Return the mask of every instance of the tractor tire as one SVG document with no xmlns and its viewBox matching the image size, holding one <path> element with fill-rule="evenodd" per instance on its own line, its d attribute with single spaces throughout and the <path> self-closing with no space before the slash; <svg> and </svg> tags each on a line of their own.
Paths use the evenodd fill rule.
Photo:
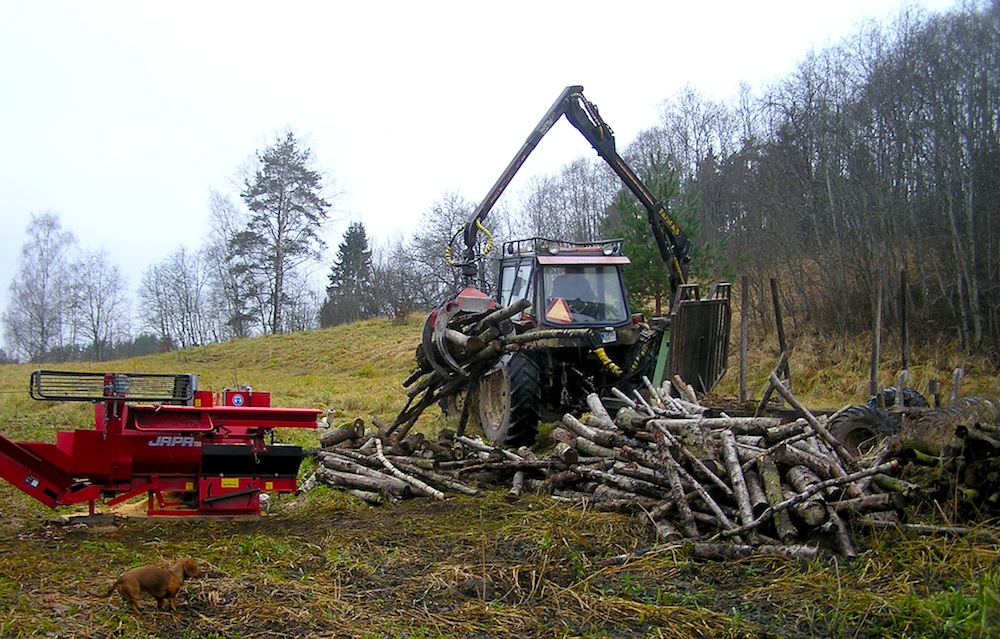
<svg viewBox="0 0 1000 639">
<path fill-rule="evenodd" d="M 919 392 L 912 388 L 908 387 L 903 387 L 903 406 L 912 408 L 915 407 L 925 408 L 929 407 L 929 403 Z M 896 387 L 887 387 L 881 392 L 882 400 L 882 404 L 887 408 L 894 406 L 896 402 Z M 867 401 L 866 405 L 878 408 L 880 404 L 878 395 L 874 395 Z"/>
<path fill-rule="evenodd" d="M 539 409 L 541 398 L 539 368 L 535 361 L 519 353 L 512 353 L 508 359 L 480 380 L 477 395 L 480 425 L 487 440 L 495 445 L 511 448 L 534 445 L 538 433 Z"/>
<path fill-rule="evenodd" d="M 840 411 L 831 417 L 827 424 L 828 431 L 851 452 L 859 456 L 863 456 L 871 451 L 883 440 L 898 433 L 900 424 L 885 410 L 870 404 L 850 406 Z"/>
</svg>

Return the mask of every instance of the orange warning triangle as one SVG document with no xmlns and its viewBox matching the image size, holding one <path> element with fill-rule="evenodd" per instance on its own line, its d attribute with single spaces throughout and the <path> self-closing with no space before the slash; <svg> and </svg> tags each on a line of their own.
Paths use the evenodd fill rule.
<svg viewBox="0 0 1000 639">
<path fill-rule="evenodd" d="M 564 322 L 568 323 L 572 321 L 572 315 L 564 299 L 560 298 L 555 298 L 549 305 L 546 311 L 546 318 L 551 321 Z"/>
</svg>

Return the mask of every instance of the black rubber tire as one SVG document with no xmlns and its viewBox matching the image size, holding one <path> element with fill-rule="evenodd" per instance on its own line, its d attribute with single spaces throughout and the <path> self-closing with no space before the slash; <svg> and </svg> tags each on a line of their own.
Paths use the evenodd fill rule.
<svg viewBox="0 0 1000 639">
<path fill-rule="evenodd" d="M 883 440 L 899 432 L 899 423 L 885 410 L 870 404 L 850 406 L 832 416 L 827 425 L 828 431 L 850 451 L 859 456 L 863 456 L 869 452 Z"/>
<path fill-rule="evenodd" d="M 929 407 L 929 403 L 919 392 L 912 388 L 908 387 L 903 387 L 903 405 L 906 407 Z M 882 390 L 883 405 L 887 408 L 892 407 L 896 402 L 896 387 L 888 387 Z M 874 395 L 868 401 L 866 405 L 874 407 L 879 407 L 879 395 Z"/>
<path fill-rule="evenodd" d="M 480 425 L 487 440 L 493 444 L 510 448 L 534 445 L 538 432 L 540 396 L 541 396 L 539 368 L 536 362 L 520 353 L 513 353 L 505 364 L 492 373 L 483 377 L 479 384 L 477 395 Z"/>
</svg>

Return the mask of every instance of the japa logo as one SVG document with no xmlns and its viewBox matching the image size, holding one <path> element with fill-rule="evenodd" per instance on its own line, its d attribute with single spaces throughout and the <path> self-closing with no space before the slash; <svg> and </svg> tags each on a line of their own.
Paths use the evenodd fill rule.
<svg viewBox="0 0 1000 639">
<path fill-rule="evenodd" d="M 158 447 L 162 446 L 167 447 L 173 447 L 177 446 L 184 447 L 195 447 L 197 444 L 193 436 L 176 436 L 162 435 L 148 442 L 148 446 L 153 447 Z"/>
</svg>

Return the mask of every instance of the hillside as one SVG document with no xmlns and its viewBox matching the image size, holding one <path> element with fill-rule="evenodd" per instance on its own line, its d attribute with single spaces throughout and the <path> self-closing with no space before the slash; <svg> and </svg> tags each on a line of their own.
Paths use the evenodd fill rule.
<svg viewBox="0 0 1000 639">
<path fill-rule="evenodd" d="M 414 350 L 418 343 L 422 319 L 415 316 L 407 324 L 400 325 L 381 319 L 310 332 L 245 339 L 127 360 L 98 363 L 72 363 L 48 366 L 60 370 L 160 373 L 191 373 L 199 375 L 200 388 L 215 391 L 243 385 L 271 393 L 273 405 L 334 410 L 338 416 L 366 418 L 372 413 L 392 418 L 405 402 L 401 384 L 412 366 Z M 38 365 L 0 365 L 0 414 L 4 419 L 4 432 L 20 437 L 22 427 L 32 432 L 31 424 L 45 415 L 48 422 L 66 424 L 72 419 L 91 421 L 92 408 L 82 405 L 31 401 L 27 393 L 29 376 Z M 45 438 L 44 432 L 31 435 Z"/>
<path fill-rule="evenodd" d="M 71 363 L 48 366 L 55 369 L 109 372 L 188 373 L 199 374 L 201 388 L 216 391 L 245 384 L 272 394 L 272 405 L 335 410 L 335 419 L 367 419 L 372 414 L 391 420 L 406 401 L 401 384 L 413 366 L 424 317 L 414 314 L 404 324 L 378 319 L 302 333 L 251 338 L 127 360 L 98 363 Z M 834 408 L 867 400 L 870 348 L 868 335 L 859 335 L 852 339 L 797 337 L 790 363 L 793 392 L 809 407 Z M 27 395 L 28 378 L 37 365 L 1 365 L 0 370 L 0 423 L 4 432 L 16 439 L 24 437 L 23 432 L 47 441 L 45 433 L 32 427 L 41 420 L 67 425 L 77 421 L 88 428 L 92 412 L 90 406 L 32 401 Z M 929 380 L 936 380 L 949 390 L 955 367 L 962 366 L 966 374 L 961 383 L 961 395 L 998 395 L 998 373 L 986 357 L 964 355 L 944 339 L 935 345 L 917 345 L 911 358 L 911 385 L 924 393 Z M 774 337 L 759 337 L 750 346 L 747 380 L 748 391 L 759 399 L 779 355 Z M 899 364 L 898 346 L 886 342 L 879 381 L 886 386 L 895 385 Z M 738 387 L 738 358 L 735 341 L 730 348 L 729 370 L 717 390 L 720 395 L 735 397 Z M 431 422 L 439 416 L 435 408 L 428 410 L 421 423 Z M 733 339 L 739 334 L 734 326 Z"/>
</svg>

